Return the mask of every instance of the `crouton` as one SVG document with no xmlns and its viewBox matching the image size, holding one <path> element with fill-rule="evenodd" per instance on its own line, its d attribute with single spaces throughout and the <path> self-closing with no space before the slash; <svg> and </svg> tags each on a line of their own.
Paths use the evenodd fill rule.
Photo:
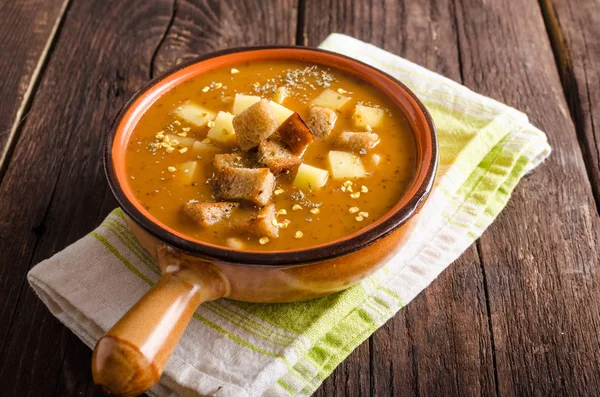
<svg viewBox="0 0 600 397">
<path fill-rule="evenodd" d="M 261 237 L 275 238 L 279 237 L 278 228 L 275 224 L 277 223 L 275 205 L 271 203 L 271 204 L 265 206 L 254 212 L 249 216 L 239 221 L 234 227 L 237 232 L 251 235 Z"/>
<path fill-rule="evenodd" d="M 231 211 L 239 205 L 238 203 L 226 202 L 199 202 L 195 200 L 191 200 L 183 205 L 182 212 L 202 227 L 208 227 L 229 218 Z"/>
<path fill-rule="evenodd" d="M 260 206 L 264 206 L 270 201 L 275 184 L 275 178 L 268 168 L 257 168 L 253 169 L 247 168 L 237 168 L 225 166 L 216 172 L 214 186 L 214 193 L 216 197 L 226 200 L 245 200 L 250 201 Z"/>
<path fill-rule="evenodd" d="M 220 171 L 227 167 L 238 168 L 255 168 L 258 164 L 256 156 L 245 152 L 237 152 L 239 153 L 234 153 L 216 154 L 213 159 L 213 165 L 216 171 Z"/>
<path fill-rule="evenodd" d="M 337 119 L 337 115 L 335 111 L 330 109 L 318 106 L 311 106 L 309 112 L 308 126 L 316 139 L 323 140 L 327 139 L 333 128 Z"/>
<path fill-rule="evenodd" d="M 337 148 L 343 149 L 363 154 L 368 150 L 373 148 L 380 142 L 379 137 L 376 133 L 368 132 L 356 132 L 344 131 L 335 139 L 334 146 Z"/>
<path fill-rule="evenodd" d="M 274 133 L 278 126 L 278 123 L 272 109 L 269 105 L 269 101 L 261 100 L 248 108 L 238 115 L 234 117 L 233 124 L 236 134 L 239 147 L 243 150 L 247 151 L 258 146 L 264 140 Z"/>
<path fill-rule="evenodd" d="M 307 147 L 314 139 L 313 135 L 308 127 L 300 117 L 298 113 L 294 113 L 283 123 L 279 126 L 276 133 L 279 137 L 279 140 L 286 146 L 287 146 L 292 154 L 299 156 L 303 155 Z"/>
<path fill-rule="evenodd" d="M 295 169 L 302 163 L 302 159 L 298 156 L 294 155 L 289 149 L 280 142 L 267 140 L 262 142 L 259 146 L 258 151 L 258 161 L 267 166 L 274 175 L 278 175 L 286 171 L 290 171 Z"/>
</svg>

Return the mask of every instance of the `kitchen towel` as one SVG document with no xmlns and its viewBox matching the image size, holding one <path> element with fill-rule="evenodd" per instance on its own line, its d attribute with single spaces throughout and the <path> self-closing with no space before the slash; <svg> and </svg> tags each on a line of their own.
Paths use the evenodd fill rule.
<svg viewBox="0 0 600 397">
<path fill-rule="evenodd" d="M 479 95 L 452 81 L 381 49 L 347 36 L 332 33 L 319 47 L 358 59 L 392 75 L 412 89 L 427 107 L 433 117 L 439 136 L 440 164 L 435 186 L 422 211 L 421 222 L 403 250 L 374 275 L 348 290 L 315 300 L 285 304 L 252 304 L 223 299 L 203 304 L 196 312 L 158 384 L 148 393 L 157 396 L 193 395 L 252 396 L 311 395 L 344 358 L 426 287 L 482 234 L 504 207 L 519 180 L 544 160 L 551 152 L 545 134 L 530 124 L 525 114 L 489 98 Z M 90 347 L 156 282 L 160 274 L 158 266 L 139 245 L 127 227 L 121 210 L 115 209 L 97 229 L 56 255 L 34 267 L 27 276 L 30 284 L 53 314 Z"/>
</svg>

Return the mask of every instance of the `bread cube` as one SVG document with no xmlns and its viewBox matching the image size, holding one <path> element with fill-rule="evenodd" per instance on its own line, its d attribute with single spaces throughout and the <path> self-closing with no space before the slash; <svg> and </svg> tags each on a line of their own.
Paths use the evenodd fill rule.
<svg viewBox="0 0 600 397">
<path fill-rule="evenodd" d="M 341 110 L 344 106 L 351 98 L 343 95 L 337 92 L 330 89 L 327 89 L 312 101 L 312 105 L 319 106 L 335 110 Z"/>
<path fill-rule="evenodd" d="M 243 150 L 247 151 L 258 146 L 264 140 L 274 133 L 279 124 L 276 119 L 273 111 L 266 100 L 261 100 L 251 106 L 238 115 L 233 118 L 233 126 L 235 130 L 239 147 Z"/>
<path fill-rule="evenodd" d="M 219 171 L 227 167 L 238 168 L 255 168 L 258 164 L 254 156 L 250 156 L 248 153 L 242 152 L 236 153 L 230 153 L 216 154 L 213 159 L 213 165 L 217 171 Z"/>
<path fill-rule="evenodd" d="M 182 210 L 183 213 L 202 227 L 208 227 L 225 220 L 229 218 L 233 209 L 238 207 L 240 203 L 226 202 L 199 202 L 195 200 L 191 200 L 183 205 Z"/>
<path fill-rule="evenodd" d="M 329 151 L 328 158 L 331 174 L 334 179 L 342 179 L 361 178 L 365 176 L 366 172 L 360 158 L 352 153 L 340 151 Z"/>
<path fill-rule="evenodd" d="M 175 109 L 174 114 L 178 117 L 193 125 L 200 127 L 206 125 L 210 121 L 215 119 L 216 115 L 215 113 L 192 102 L 188 102 Z"/>
<path fill-rule="evenodd" d="M 223 144 L 233 144 L 236 142 L 235 131 L 233 124 L 233 119 L 235 116 L 231 113 L 220 111 L 217 115 L 214 121 L 214 125 L 210 128 L 207 134 L 207 138 L 219 142 Z"/>
<path fill-rule="evenodd" d="M 236 94 L 234 99 L 233 114 L 236 115 L 240 114 L 247 109 L 261 100 L 261 96 L 256 96 L 241 94 Z M 278 125 L 284 122 L 292 113 L 293 115 L 293 111 L 273 101 L 268 101 L 269 106 L 272 108 L 273 114 L 277 121 Z"/>
<path fill-rule="evenodd" d="M 295 113 L 277 128 L 276 134 L 279 138 L 280 142 L 286 146 L 290 150 L 293 155 L 302 156 L 308 146 L 314 139 L 313 135 L 307 125 L 303 122 L 298 113 Z"/>
<path fill-rule="evenodd" d="M 354 113 L 352 115 L 352 119 L 357 127 L 361 127 L 365 128 L 367 126 L 374 127 L 378 126 L 382 119 L 384 114 L 383 109 L 376 108 L 369 106 L 360 105 L 356 105 L 354 109 Z"/>
<path fill-rule="evenodd" d="M 251 234 L 260 237 L 264 237 L 275 238 L 279 237 L 278 227 L 273 224 L 276 219 L 277 214 L 276 213 L 275 205 L 271 203 L 258 210 L 251 218 L 249 224 L 248 222 L 247 231 Z"/>
<path fill-rule="evenodd" d="M 301 164 L 302 160 L 299 156 L 294 155 L 288 148 L 279 142 L 266 140 L 259 145 L 258 152 L 258 160 L 269 168 L 275 176 L 287 171 L 292 171 L 298 167 Z"/>
<path fill-rule="evenodd" d="M 319 188 L 325 185 L 327 181 L 329 175 L 328 171 L 315 167 L 306 164 L 302 164 L 298 167 L 298 171 L 293 182 L 293 185 L 301 189 L 307 189 L 314 190 Z"/>
<path fill-rule="evenodd" d="M 365 154 L 370 149 L 374 148 L 380 141 L 379 137 L 376 133 L 368 132 L 359 132 L 343 131 L 336 139 L 334 143 L 334 147 L 341 149 L 358 153 Z"/>
<path fill-rule="evenodd" d="M 235 201 L 244 200 L 252 202 L 259 206 L 264 206 L 270 202 L 275 183 L 275 178 L 268 168 L 255 168 L 257 169 L 243 168 L 224 167 L 216 173 L 214 186 L 214 193 L 216 197 L 226 200 L 231 200 Z"/>
<path fill-rule="evenodd" d="M 271 203 L 264 206 L 242 218 L 238 218 L 233 225 L 232 230 L 239 234 L 261 237 L 275 238 L 279 237 L 279 230 L 276 225 L 277 221 L 277 214 L 274 204 Z"/>
<path fill-rule="evenodd" d="M 334 127 L 337 117 L 336 112 L 330 109 L 319 106 L 311 106 L 309 110 L 308 127 L 316 139 L 323 140 L 327 139 Z"/>
</svg>

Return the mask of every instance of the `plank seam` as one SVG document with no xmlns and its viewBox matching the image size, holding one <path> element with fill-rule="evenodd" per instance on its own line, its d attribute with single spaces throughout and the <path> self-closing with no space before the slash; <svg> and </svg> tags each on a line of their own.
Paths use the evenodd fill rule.
<svg viewBox="0 0 600 397">
<path fill-rule="evenodd" d="M 394 374 L 394 362 L 392 361 L 391 360 L 389 368 L 390 378 L 390 396 L 394 397 L 394 396 L 398 395 L 396 393 L 395 387 Z"/>
<path fill-rule="evenodd" d="M 41 81 L 41 77 L 51 57 L 48 55 L 54 47 L 59 37 L 71 4 L 71 0 L 67 0 L 58 20 L 60 21 L 54 26 L 51 36 L 53 37 L 49 39 L 46 47 L 42 53 L 41 60 L 36 67 L 36 71 L 42 62 L 44 64 L 39 70 L 35 79 L 32 74 L 32 81 L 35 80 L 35 91 Z M 7 329 L 7 337 L 10 333 L 23 295 L 24 288 L 27 283 L 26 273 L 20 285 L 19 291 Z M 43 226 L 48 215 L 56 191 L 56 187 L 60 178 L 60 170 L 59 175 L 54 185 L 51 196 L 40 222 L 33 228 L 34 232 L 37 229 L 44 230 Z M 36 239 L 31 251 L 31 255 L 27 261 L 27 269 L 30 269 L 39 244 L 43 235 L 43 233 L 36 233 Z M 15 134 L 15 136 L 9 135 L 7 147 L 15 146 L 19 134 Z M 0 168 L 0 185 L 2 182 L 6 171 L 6 167 Z M 2 357 L 8 336 L 2 343 L 0 347 L 0 355 Z M 23 101 L 27 103 L 27 112 L 33 101 L 33 97 L 30 97 Z M 28 88 L 27 92 L 31 95 L 34 90 Z M 64 155 L 59 168 L 61 170 L 64 160 Z M 17 130 L 20 134 L 21 127 Z M 25 123 L 20 123 L 22 127 Z"/>
<path fill-rule="evenodd" d="M 375 396 L 375 381 L 374 376 L 372 376 L 374 372 L 374 348 L 373 343 L 374 334 L 371 334 L 371 335 L 368 340 L 369 354 L 369 392 L 371 396 Z"/>
<path fill-rule="evenodd" d="M 412 334 L 412 323 L 410 320 L 409 316 L 405 311 L 405 318 L 407 334 L 411 346 L 410 350 L 412 358 L 412 368 L 415 381 L 414 390 L 414 396 L 420 397 L 420 383 L 418 365 L 418 358 L 415 353 L 415 342 L 414 338 Z"/>
<path fill-rule="evenodd" d="M 494 373 L 494 379 L 496 396 L 500 396 L 499 385 L 499 380 L 497 363 L 495 341 L 491 313 L 490 297 L 487 278 L 485 270 L 484 261 L 482 253 L 481 241 L 478 239 L 475 244 L 475 246 L 479 260 L 483 281 L 484 293 L 488 324 L 488 328 L 490 333 L 491 350 L 492 356 L 492 361 Z"/>
<path fill-rule="evenodd" d="M 19 290 L 12 313 L 9 320 L 7 330 L 6 336 L 0 345 L 0 357 L 3 357 L 4 349 L 9 338 L 15 318 L 23 296 L 25 288 L 24 288 L 27 283 L 27 273 L 21 282 L 19 288 Z M 34 257 L 38 246 L 41 239 L 42 235 L 37 235 L 36 240 L 32 249 L 29 257 L 27 261 L 27 268 L 30 269 Z"/>
<path fill-rule="evenodd" d="M 459 27 L 457 15 L 457 11 L 456 0 L 453 0 L 452 4 L 454 9 L 453 16 L 453 22 L 456 35 L 457 49 L 457 57 L 459 69 L 461 84 L 464 84 L 463 68 L 463 64 L 461 46 L 461 41 L 459 35 L 460 35 L 459 31 Z"/>
<path fill-rule="evenodd" d="M 600 188 L 598 184 L 594 183 L 593 178 L 590 177 L 591 185 L 594 199 L 596 203 L 597 213 L 600 217 Z M 600 166 L 600 146 L 595 134 L 596 128 L 594 121 L 594 117 L 590 116 L 590 120 L 592 132 L 592 136 L 594 141 L 594 145 L 596 149 L 598 159 L 598 163 Z M 584 67 L 583 71 L 585 76 L 586 91 L 586 95 L 589 109 L 591 113 L 592 106 L 592 102 L 590 94 L 591 90 L 590 91 L 589 81 L 587 73 L 587 69 Z M 584 39 L 585 47 L 587 53 L 587 38 L 584 31 L 582 32 Z M 594 155 L 594 153 L 590 151 L 590 157 Z M 582 135 L 583 133 L 583 126 L 582 128 Z M 591 168 L 593 165 L 590 165 Z"/>
<path fill-rule="evenodd" d="M 305 27 L 306 9 L 306 0 L 298 0 L 297 5 L 297 19 L 295 45 L 301 45 L 305 46 L 307 43 L 307 36 L 305 30 L 304 32 Z"/>
<path fill-rule="evenodd" d="M 553 5 L 552 0 L 539 0 L 539 5 L 542 15 L 545 27 L 548 35 L 555 60 L 565 99 L 569 108 L 570 116 L 575 128 L 579 146 L 581 150 L 586 171 L 592 192 L 592 197 L 596 205 L 597 214 L 600 215 L 600 188 L 594 181 L 594 175 L 593 173 L 594 165 L 591 160 L 594 155 L 591 149 L 585 145 L 585 130 L 583 120 L 581 101 L 578 94 L 579 90 L 579 85 L 576 79 L 569 49 L 566 43 L 559 20 Z M 594 140 L 595 148 L 599 148 L 594 132 L 594 127 L 592 123 L 592 135 Z M 586 85 L 588 101 L 591 109 L 591 104 L 589 94 L 589 88 L 586 80 Z"/>
<path fill-rule="evenodd" d="M 486 308 L 486 314 L 490 336 L 492 359 L 492 363 L 496 396 L 500 396 L 499 389 L 499 380 L 496 356 L 496 350 L 491 316 L 490 297 L 484 265 L 480 240 L 479 239 L 475 242 L 475 246 L 482 275 L 482 282 L 484 290 L 484 297 Z M 453 20 L 457 42 L 457 55 L 461 84 L 464 84 L 464 69 L 462 56 L 460 34 L 457 13 L 458 8 L 457 7 L 456 0 L 453 0 Z"/>
<path fill-rule="evenodd" d="M 64 367 L 69 347 L 72 343 L 72 339 L 76 337 L 74 333 L 70 332 L 67 338 L 63 355 L 61 362 L 59 373 L 57 376 L 57 381 L 55 386 L 55 390 L 53 394 L 54 397 L 58 397 L 58 390 L 59 382 L 61 378 L 62 368 Z M 100 224 L 105 217 L 102 211 L 104 207 L 104 203 L 106 199 L 112 195 L 112 193 L 106 185 L 103 199 L 99 208 L 98 214 L 96 218 L 96 224 Z M 95 384 L 91 376 L 89 376 L 86 383 L 84 395 L 86 396 L 89 395 L 88 391 L 94 390 Z"/>
<path fill-rule="evenodd" d="M 27 262 L 27 270 L 31 269 L 34 258 L 42 238 L 46 230 L 45 225 L 46 220 L 49 215 L 52 205 L 54 201 L 58 185 L 63 171 L 63 167 L 66 157 L 67 156 L 61 156 L 61 160 L 58 168 L 59 170 L 58 174 L 53 186 L 50 198 L 39 223 L 32 228 L 36 236 L 35 242 L 32 248 L 30 257 Z M 16 302 L 7 329 L 7 335 L 11 332 L 15 317 L 21 301 L 25 287 L 27 284 L 27 272 L 21 282 Z M 0 357 L 1 357 L 4 349 L 6 340 L 4 340 L 0 349 Z M 70 134 L 67 140 L 64 147 L 68 147 L 72 134 Z"/>
<path fill-rule="evenodd" d="M 178 0 L 173 0 L 171 16 L 169 21 L 152 55 L 150 60 L 149 71 L 149 78 L 152 79 L 155 77 L 155 60 L 174 23 L 178 9 Z"/>
<path fill-rule="evenodd" d="M 70 331 L 67 337 L 67 338 L 61 361 L 61 364 L 59 368 L 58 373 L 56 377 L 56 383 L 54 387 L 54 391 L 51 395 L 56 396 L 58 392 L 59 383 L 61 378 L 60 374 L 61 374 L 64 367 L 69 346 L 71 342 L 71 338 L 73 337 L 73 333 L 69 330 Z"/>
<path fill-rule="evenodd" d="M 71 0 L 65 0 L 54 25 L 51 31 L 32 74 L 28 85 L 14 119 L 12 127 L 9 131 L 5 147 L 0 157 L 0 184 L 2 183 L 9 163 L 9 159 L 11 158 L 32 105 L 36 93 L 50 59 L 52 53 L 61 31 L 71 4 Z"/>
</svg>

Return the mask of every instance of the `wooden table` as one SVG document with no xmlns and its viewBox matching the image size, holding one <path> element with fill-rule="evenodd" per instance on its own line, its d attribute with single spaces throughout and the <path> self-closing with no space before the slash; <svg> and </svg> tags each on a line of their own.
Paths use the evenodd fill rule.
<svg viewBox="0 0 600 397">
<path fill-rule="evenodd" d="M 198 55 L 228 47 L 265 44 L 295 44 L 315 46 L 331 32 L 343 32 L 387 49 L 527 113 L 534 124 L 547 132 L 554 151 L 549 160 L 521 182 L 505 210 L 485 234 L 418 297 L 350 355 L 317 392 L 318 396 L 391 395 L 598 395 L 600 391 L 600 69 L 600 2 L 596 0 L 508 0 L 336 1 L 298 0 L 257 1 L 147 0 L 0 0 L 0 259 L 0 396 L 57 396 L 102 395 L 90 379 L 90 350 L 50 314 L 26 283 L 26 272 L 34 265 L 72 243 L 92 229 L 116 204 L 105 181 L 101 160 L 103 138 L 119 109 L 143 83 L 167 68 Z"/>
</svg>

